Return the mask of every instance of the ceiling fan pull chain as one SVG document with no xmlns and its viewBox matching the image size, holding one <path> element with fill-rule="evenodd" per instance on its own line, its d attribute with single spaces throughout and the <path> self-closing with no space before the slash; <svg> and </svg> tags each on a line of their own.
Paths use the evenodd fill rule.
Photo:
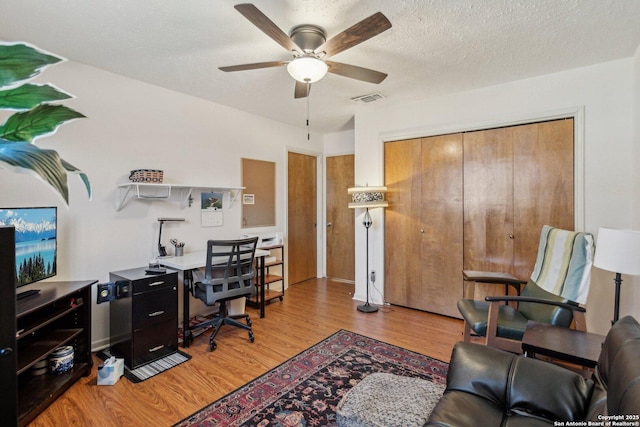
<svg viewBox="0 0 640 427">
<path fill-rule="evenodd" d="M 309 86 L 310 86 L 307 82 L 307 98 L 306 96 L 307 102 L 307 116 L 306 120 L 307 130 L 307 139 L 309 142 L 310 138 L 310 127 L 309 123 L 310 111 L 310 95 Z"/>
</svg>

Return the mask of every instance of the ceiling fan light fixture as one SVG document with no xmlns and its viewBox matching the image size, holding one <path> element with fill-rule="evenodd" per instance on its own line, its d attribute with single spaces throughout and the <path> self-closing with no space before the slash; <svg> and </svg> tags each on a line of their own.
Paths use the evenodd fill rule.
<svg viewBox="0 0 640 427">
<path fill-rule="evenodd" d="M 328 65 L 323 61 L 311 56 L 303 56 L 293 59 L 287 66 L 287 70 L 291 76 L 296 80 L 303 83 L 313 83 L 318 81 L 326 75 L 328 71 Z"/>
</svg>

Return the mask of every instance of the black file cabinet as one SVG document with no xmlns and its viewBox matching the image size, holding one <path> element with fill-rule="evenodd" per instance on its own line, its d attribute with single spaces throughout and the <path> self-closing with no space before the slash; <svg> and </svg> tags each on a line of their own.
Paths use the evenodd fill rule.
<svg viewBox="0 0 640 427">
<path fill-rule="evenodd" d="M 178 272 L 169 272 L 157 275 L 147 275 L 143 267 L 110 273 L 110 281 L 117 283 L 116 299 L 110 303 L 110 348 L 113 355 L 124 358 L 126 366 L 133 369 L 173 353 L 178 350 Z"/>
</svg>

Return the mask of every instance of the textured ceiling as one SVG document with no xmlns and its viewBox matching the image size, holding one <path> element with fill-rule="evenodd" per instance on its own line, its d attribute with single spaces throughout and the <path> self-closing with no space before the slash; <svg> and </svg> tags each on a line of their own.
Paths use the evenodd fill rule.
<svg viewBox="0 0 640 427">
<path fill-rule="evenodd" d="M 385 99 L 376 103 L 405 103 L 431 96 L 486 86 L 632 56 L 640 44 L 640 0 L 253 0 L 254 4 L 286 33 L 296 25 L 307 23 L 319 25 L 327 31 L 329 38 L 378 11 L 384 13 L 393 25 L 391 29 L 361 44 L 334 56 L 331 60 L 381 71 L 390 75 L 379 86 L 331 74 L 313 85 L 309 102 L 312 132 L 331 132 L 352 128 L 354 112 L 359 108 L 370 108 L 375 104 L 354 103 L 350 98 L 375 92 L 381 93 Z M 283 67 L 228 73 L 217 70 L 221 66 L 270 61 L 288 61 L 292 57 L 233 8 L 240 0 L 2 0 L 0 7 L 0 40 L 29 42 L 71 60 L 297 126 L 305 127 L 308 100 L 293 98 L 294 82 Z"/>
</svg>

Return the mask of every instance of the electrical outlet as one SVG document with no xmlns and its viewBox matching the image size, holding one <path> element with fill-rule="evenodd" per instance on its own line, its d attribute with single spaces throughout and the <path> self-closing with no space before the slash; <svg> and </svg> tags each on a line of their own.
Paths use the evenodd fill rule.
<svg viewBox="0 0 640 427">
<path fill-rule="evenodd" d="M 375 271 L 371 271 L 370 275 L 370 279 L 372 283 L 374 283 L 376 278 L 376 274 Z"/>
</svg>

